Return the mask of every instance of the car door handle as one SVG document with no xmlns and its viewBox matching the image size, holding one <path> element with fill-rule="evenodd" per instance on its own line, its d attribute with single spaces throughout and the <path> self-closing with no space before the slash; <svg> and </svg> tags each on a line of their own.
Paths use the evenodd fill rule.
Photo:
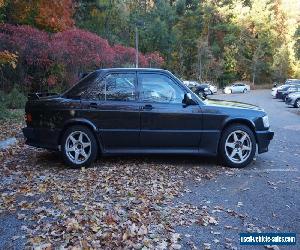
<svg viewBox="0 0 300 250">
<path fill-rule="evenodd" d="M 142 109 L 143 110 L 152 110 L 153 108 L 153 106 L 149 104 L 147 104 L 143 106 Z"/>
<path fill-rule="evenodd" d="M 88 105 L 92 108 L 97 108 L 98 107 L 97 103 L 96 103 L 93 102 Z"/>
</svg>

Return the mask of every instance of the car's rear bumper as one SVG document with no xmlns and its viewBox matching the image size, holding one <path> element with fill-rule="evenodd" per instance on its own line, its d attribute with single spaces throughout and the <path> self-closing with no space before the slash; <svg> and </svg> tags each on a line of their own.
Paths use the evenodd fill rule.
<svg viewBox="0 0 300 250">
<path fill-rule="evenodd" d="M 258 147 L 258 153 L 260 154 L 268 151 L 268 147 L 270 143 L 274 136 L 274 132 L 272 131 L 266 130 L 268 131 L 258 131 L 256 132 L 256 136 Z"/>
<path fill-rule="evenodd" d="M 23 128 L 23 132 L 24 136 L 26 139 L 26 144 L 32 146 L 40 148 L 44 148 L 53 150 L 57 150 L 59 149 L 58 145 L 60 133 L 60 130 L 56 129 L 39 128 L 35 128 L 25 127 L 27 128 Z"/>
</svg>

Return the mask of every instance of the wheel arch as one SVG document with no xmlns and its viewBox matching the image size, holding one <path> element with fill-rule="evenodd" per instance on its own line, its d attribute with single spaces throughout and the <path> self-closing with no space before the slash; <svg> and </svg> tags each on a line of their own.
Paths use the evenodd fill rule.
<svg viewBox="0 0 300 250">
<path fill-rule="evenodd" d="M 298 100 L 300 100 L 300 97 L 299 97 L 295 99 L 294 104 L 293 106 L 297 108 L 297 106 L 296 105 Z"/>
<path fill-rule="evenodd" d="M 221 135 L 218 142 L 218 150 L 219 148 L 221 139 L 224 132 L 227 128 L 235 124 L 236 125 L 244 125 L 250 128 L 254 135 L 257 144 L 257 138 L 256 134 L 255 125 L 253 122 L 253 121 L 243 118 L 235 118 L 233 119 L 232 119 L 225 121 L 221 130 Z"/>
<path fill-rule="evenodd" d="M 61 141 L 64 134 L 67 129 L 73 126 L 79 125 L 84 126 L 90 129 L 94 136 L 96 140 L 98 148 L 101 154 L 103 151 L 102 143 L 97 133 L 98 131 L 96 126 L 90 121 L 86 119 L 71 119 L 64 123 L 63 127 L 59 135 L 58 140 L 58 144 L 61 148 Z"/>
</svg>

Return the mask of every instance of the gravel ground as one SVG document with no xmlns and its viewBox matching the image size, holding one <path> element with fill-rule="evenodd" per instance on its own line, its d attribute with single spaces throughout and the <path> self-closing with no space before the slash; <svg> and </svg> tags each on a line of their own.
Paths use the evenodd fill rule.
<svg viewBox="0 0 300 250">
<path fill-rule="evenodd" d="M 67 248 L 122 249 L 126 248 L 147 249 L 249 249 L 239 245 L 239 232 L 296 232 L 299 240 L 300 226 L 300 172 L 300 117 L 298 112 L 279 101 L 271 98 L 270 91 L 258 90 L 245 94 L 217 95 L 213 98 L 241 101 L 259 105 L 268 112 L 272 129 L 276 132 L 268 153 L 257 156 L 255 161 L 245 169 L 235 170 L 221 167 L 215 159 L 185 156 L 117 157 L 99 159 L 92 168 L 78 170 L 68 169 L 62 164 L 58 154 L 31 148 L 22 144 L 2 154 L 0 174 L 0 249 L 20 249 L 36 247 L 42 249 Z M 299 244 L 295 247 L 280 247 L 280 249 L 299 249 Z"/>
</svg>

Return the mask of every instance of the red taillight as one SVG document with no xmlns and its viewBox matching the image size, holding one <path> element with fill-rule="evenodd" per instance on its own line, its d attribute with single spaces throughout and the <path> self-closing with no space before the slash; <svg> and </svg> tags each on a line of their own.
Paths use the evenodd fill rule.
<svg viewBox="0 0 300 250">
<path fill-rule="evenodd" d="M 25 113 L 25 119 L 27 123 L 31 123 L 32 121 L 32 117 L 31 113 L 27 113 L 26 115 Z"/>
</svg>

